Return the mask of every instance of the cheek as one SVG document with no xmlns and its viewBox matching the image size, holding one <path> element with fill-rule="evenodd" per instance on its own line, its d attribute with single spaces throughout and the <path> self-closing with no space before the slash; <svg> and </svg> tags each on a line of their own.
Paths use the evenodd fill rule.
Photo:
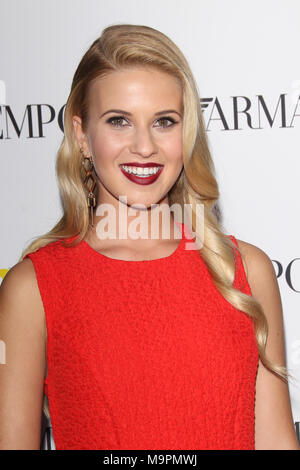
<svg viewBox="0 0 300 470">
<path fill-rule="evenodd" d="M 118 156 L 122 148 L 122 140 L 115 135 L 111 135 L 109 132 L 101 131 L 103 132 L 98 132 L 93 135 L 90 141 L 91 148 L 95 161 L 99 164 L 100 162 L 105 165 L 105 162 L 109 162 Z"/>
<path fill-rule="evenodd" d="M 174 162 L 178 163 L 182 162 L 183 158 L 182 157 L 182 137 L 180 136 L 173 136 L 175 137 L 171 139 L 166 143 L 164 148 L 165 154 L 170 162 Z"/>
</svg>

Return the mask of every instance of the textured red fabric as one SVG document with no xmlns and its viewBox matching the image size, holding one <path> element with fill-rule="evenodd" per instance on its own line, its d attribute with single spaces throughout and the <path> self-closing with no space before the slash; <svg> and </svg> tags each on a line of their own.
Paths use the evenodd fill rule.
<svg viewBox="0 0 300 470">
<path fill-rule="evenodd" d="M 223 298 L 214 285 L 210 274 L 198 251 L 185 249 L 187 240 L 183 230 L 183 237 L 173 255 L 160 259 L 143 261 L 130 261 L 111 259 L 97 252 L 84 241 L 75 247 L 64 247 L 60 241 L 51 243 L 28 255 L 34 265 L 45 312 L 47 328 L 47 353 L 48 375 L 45 382 L 56 449 L 142 449 L 146 450 L 183 449 L 254 449 L 255 401 L 255 383 L 259 356 L 255 336 L 253 321 Z M 234 286 L 250 296 L 251 292 L 240 257 L 237 256 Z"/>
</svg>

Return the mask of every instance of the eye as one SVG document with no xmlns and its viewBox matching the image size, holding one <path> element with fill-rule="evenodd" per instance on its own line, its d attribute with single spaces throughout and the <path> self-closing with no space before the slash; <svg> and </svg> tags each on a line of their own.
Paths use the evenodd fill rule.
<svg viewBox="0 0 300 470">
<path fill-rule="evenodd" d="M 161 117 L 163 118 L 159 118 L 156 122 L 160 122 L 163 123 L 160 127 L 167 128 L 165 127 L 170 127 L 177 123 L 173 118 L 169 117 Z M 168 122 L 172 123 L 168 125 L 165 125 L 163 124 Z"/>
<path fill-rule="evenodd" d="M 122 121 L 126 121 L 127 122 L 125 118 L 122 116 L 117 116 L 109 118 L 106 122 L 113 125 L 113 127 L 123 127 L 122 122 Z"/>
</svg>

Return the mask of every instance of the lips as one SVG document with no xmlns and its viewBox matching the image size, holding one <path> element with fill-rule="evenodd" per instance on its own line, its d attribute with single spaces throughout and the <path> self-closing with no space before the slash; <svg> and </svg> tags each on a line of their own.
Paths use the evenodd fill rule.
<svg viewBox="0 0 300 470">
<path fill-rule="evenodd" d="M 137 184 L 144 185 L 152 184 L 153 183 L 157 180 L 163 170 L 163 165 L 154 163 L 143 163 L 145 164 L 139 163 L 132 162 L 128 163 L 125 163 L 121 165 L 120 164 L 120 169 L 125 176 L 131 181 Z M 130 167 L 135 168 L 133 167 L 140 168 L 159 168 L 159 170 L 154 174 L 145 175 L 141 174 L 140 176 L 136 174 L 132 173 L 130 173 L 123 168 L 121 167 L 123 166 L 130 168 Z"/>
<path fill-rule="evenodd" d="M 132 162 L 128 163 L 124 163 L 121 165 L 125 166 L 138 167 L 146 168 L 153 167 L 163 167 L 163 165 L 161 164 L 155 163 L 151 162 L 153 163 L 147 162 L 149 163 L 143 163 Z"/>
</svg>

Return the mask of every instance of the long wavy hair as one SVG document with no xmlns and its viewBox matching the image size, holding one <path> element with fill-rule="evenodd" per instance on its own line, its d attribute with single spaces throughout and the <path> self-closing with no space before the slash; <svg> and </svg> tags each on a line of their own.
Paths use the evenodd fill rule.
<svg viewBox="0 0 300 470">
<path fill-rule="evenodd" d="M 86 130 L 88 119 L 88 93 L 92 81 L 105 75 L 131 66 L 154 67 L 159 70 L 170 74 L 179 80 L 182 88 L 184 109 L 183 122 L 183 169 L 169 193 L 169 204 L 178 203 L 183 208 L 185 204 L 192 204 L 192 228 L 195 234 L 197 215 L 195 209 L 197 202 L 203 204 L 204 212 L 204 232 L 203 245 L 199 251 L 211 275 L 216 288 L 229 303 L 249 316 L 254 322 L 257 343 L 260 359 L 265 366 L 286 381 L 289 375 L 285 367 L 275 364 L 267 358 L 265 351 L 268 332 L 267 320 L 261 305 L 252 297 L 233 287 L 233 282 L 235 275 L 235 251 L 237 247 L 225 233 L 217 214 L 217 202 L 219 198 L 219 190 L 215 175 L 215 169 L 210 153 L 203 121 L 198 88 L 188 63 L 181 51 L 166 35 L 150 27 L 139 25 L 121 24 L 110 26 L 104 29 L 100 37 L 94 41 L 82 58 L 74 75 L 70 93 L 66 104 L 64 116 L 64 136 L 58 152 L 56 168 L 63 210 L 63 215 L 56 225 L 47 233 L 34 240 L 22 253 L 21 260 L 28 254 L 51 242 L 77 235 L 72 243 L 77 244 L 85 237 L 89 229 L 90 217 L 87 205 L 87 190 L 83 182 L 82 156 L 74 132 L 72 121 L 74 115 L 81 116 L 83 132 Z"/>
</svg>

